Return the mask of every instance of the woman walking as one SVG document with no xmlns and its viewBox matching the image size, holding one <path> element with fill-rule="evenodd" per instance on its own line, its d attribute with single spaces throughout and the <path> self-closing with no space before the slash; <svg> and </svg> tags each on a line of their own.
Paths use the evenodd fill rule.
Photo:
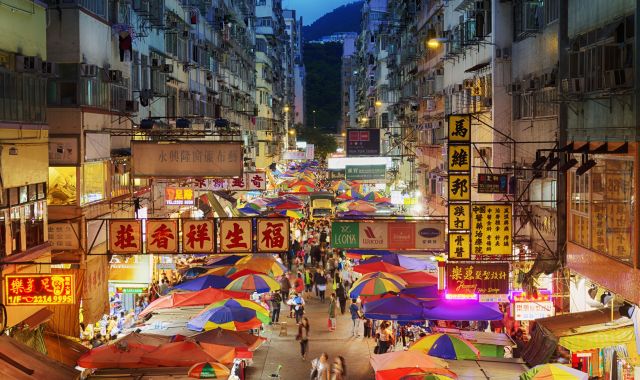
<svg viewBox="0 0 640 380">
<path fill-rule="evenodd" d="M 339 276 L 336 273 L 335 280 L 337 284 L 335 292 L 340 306 L 340 311 L 342 315 L 344 315 L 346 307 L 346 300 L 347 302 L 346 294 L 346 290 L 344 286 L 340 280 Z"/>
<path fill-rule="evenodd" d="M 328 312 L 329 316 L 329 330 L 333 332 L 336 328 L 336 298 L 335 293 L 331 293 L 330 300 L 329 308 Z"/>
<path fill-rule="evenodd" d="M 334 361 L 331 374 L 331 380 L 342 380 L 346 379 L 347 374 L 345 362 L 344 358 L 341 356 L 337 356 Z"/>
<path fill-rule="evenodd" d="M 330 380 L 330 365 L 328 355 L 327 353 L 322 353 L 320 357 L 313 360 L 312 363 L 312 367 L 311 374 L 310 378 L 314 380 Z"/>
<path fill-rule="evenodd" d="M 308 348 L 308 343 L 310 327 L 309 322 L 307 317 L 303 317 L 302 320 L 298 326 L 298 333 L 296 338 L 300 343 L 301 356 L 303 360 L 307 360 Z"/>
<path fill-rule="evenodd" d="M 322 270 L 318 271 L 320 272 L 315 272 L 317 273 L 316 278 L 316 284 L 317 288 L 319 295 L 318 293 L 321 302 L 324 303 L 325 298 L 325 294 L 327 286 L 327 280 Z"/>
</svg>

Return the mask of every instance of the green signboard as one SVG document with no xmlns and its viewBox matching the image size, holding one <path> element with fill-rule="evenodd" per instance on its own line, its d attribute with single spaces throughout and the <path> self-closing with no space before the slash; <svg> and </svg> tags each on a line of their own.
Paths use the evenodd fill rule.
<svg viewBox="0 0 640 380">
<path fill-rule="evenodd" d="M 345 174 L 346 180 L 359 180 L 363 181 L 372 180 L 385 180 L 386 170 L 386 165 L 345 165 Z"/>
<path fill-rule="evenodd" d="M 359 228 L 358 223 L 346 222 L 332 222 L 332 229 L 331 244 L 333 248 L 338 248 L 342 249 L 351 248 L 359 248 Z"/>
</svg>

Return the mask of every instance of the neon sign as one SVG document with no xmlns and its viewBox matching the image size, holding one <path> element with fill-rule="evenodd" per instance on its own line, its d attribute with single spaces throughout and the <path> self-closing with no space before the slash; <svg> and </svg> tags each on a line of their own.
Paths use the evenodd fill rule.
<svg viewBox="0 0 640 380">
<path fill-rule="evenodd" d="M 543 289 L 539 289 L 536 294 L 530 294 L 523 291 L 512 291 L 510 297 L 512 302 L 536 302 L 551 301 L 551 296 L 552 294 L 550 290 Z"/>
<path fill-rule="evenodd" d="M 4 281 L 5 286 L 4 293 L 4 299 L 7 305 L 42 305 L 71 304 L 75 304 L 74 293 L 75 289 L 74 282 L 74 276 L 70 274 L 31 274 L 27 275 L 9 275 L 5 276 Z"/>
</svg>

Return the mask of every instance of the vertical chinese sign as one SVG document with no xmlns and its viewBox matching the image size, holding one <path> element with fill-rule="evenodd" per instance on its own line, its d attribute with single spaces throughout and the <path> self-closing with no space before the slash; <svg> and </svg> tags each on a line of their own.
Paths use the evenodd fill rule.
<svg viewBox="0 0 640 380">
<path fill-rule="evenodd" d="M 257 251 L 265 253 L 273 253 L 288 252 L 290 240 L 289 233 L 289 220 L 285 218 L 261 218 L 257 220 Z"/>
<path fill-rule="evenodd" d="M 214 224 L 213 220 L 202 219 L 204 220 L 182 220 L 182 252 L 186 254 L 191 253 L 214 253 L 215 243 L 215 239 Z"/>
<path fill-rule="evenodd" d="M 448 151 L 447 155 L 448 185 L 448 201 L 449 233 L 448 238 L 449 260 L 471 260 L 471 115 L 450 115 L 448 121 Z"/>
<path fill-rule="evenodd" d="M 146 245 L 146 252 L 149 253 L 165 254 L 172 253 L 178 253 L 178 236 L 177 220 L 146 220 L 146 227 L 147 234 Z"/>
<path fill-rule="evenodd" d="M 475 204 L 472 208 L 472 253 L 477 256 L 486 255 L 512 255 L 512 206 L 508 204 L 493 204 L 481 205 Z"/>
<path fill-rule="evenodd" d="M 235 218 L 231 219 L 220 219 L 220 251 L 223 253 L 245 253 L 252 252 L 253 248 L 253 239 L 252 220 L 250 219 Z"/>
<path fill-rule="evenodd" d="M 113 254 L 142 254 L 142 234 L 141 221 L 139 220 L 126 219 L 120 220 L 115 219 L 109 221 L 109 251 Z"/>
</svg>

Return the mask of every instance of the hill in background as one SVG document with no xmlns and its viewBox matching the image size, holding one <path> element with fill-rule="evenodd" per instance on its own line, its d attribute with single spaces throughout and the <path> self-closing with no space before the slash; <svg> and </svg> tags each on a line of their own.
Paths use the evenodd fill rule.
<svg viewBox="0 0 640 380">
<path fill-rule="evenodd" d="M 363 0 L 341 6 L 324 15 L 308 26 L 303 26 L 303 35 L 305 41 L 312 41 L 324 36 L 328 36 L 337 32 L 360 32 L 361 12 L 363 4 Z"/>
<path fill-rule="evenodd" d="M 305 96 L 305 110 L 306 128 L 312 128 L 314 124 L 314 114 L 312 110 L 316 110 L 315 121 L 317 128 L 335 134 L 340 119 L 341 111 L 341 67 L 342 43 L 331 43 L 317 44 L 305 43 L 304 48 L 304 62 L 306 71 Z"/>
</svg>

